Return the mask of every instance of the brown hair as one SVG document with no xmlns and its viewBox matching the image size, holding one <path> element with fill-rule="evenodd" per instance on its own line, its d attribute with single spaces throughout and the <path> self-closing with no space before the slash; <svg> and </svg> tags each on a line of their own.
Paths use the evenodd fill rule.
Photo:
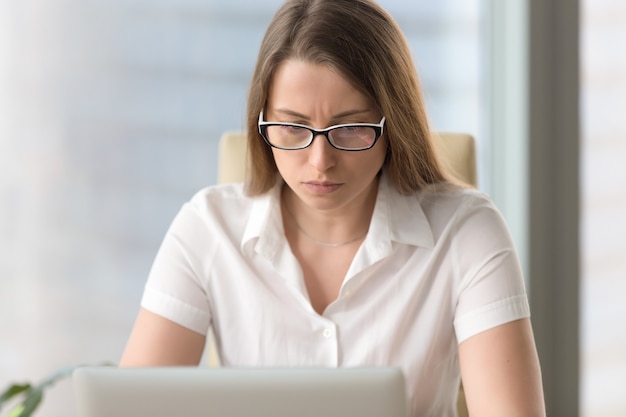
<svg viewBox="0 0 626 417">
<path fill-rule="evenodd" d="M 330 66 L 337 71 L 376 103 L 381 113 L 386 117 L 385 132 L 389 149 L 385 164 L 393 184 L 401 193 L 409 193 L 431 184 L 449 181 L 437 158 L 431 141 L 429 128 L 417 75 L 406 40 L 395 20 L 375 2 L 367 0 L 287 0 L 278 11 L 269 25 L 261 45 L 249 92 L 247 114 L 248 165 L 247 192 L 251 195 L 263 194 L 276 183 L 277 170 L 270 147 L 265 143 L 258 132 L 257 123 L 259 114 L 266 104 L 269 90 L 276 68 L 285 60 L 293 58 Z"/>
</svg>

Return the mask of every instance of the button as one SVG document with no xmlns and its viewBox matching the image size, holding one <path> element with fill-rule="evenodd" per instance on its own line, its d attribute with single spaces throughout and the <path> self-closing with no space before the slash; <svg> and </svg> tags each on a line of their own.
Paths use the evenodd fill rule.
<svg viewBox="0 0 626 417">
<path fill-rule="evenodd" d="M 333 335 L 333 329 L 331 328 L 327 328 L 323 330 L 323 336 L 326 338 L 331 338 Z"/>
</svg>

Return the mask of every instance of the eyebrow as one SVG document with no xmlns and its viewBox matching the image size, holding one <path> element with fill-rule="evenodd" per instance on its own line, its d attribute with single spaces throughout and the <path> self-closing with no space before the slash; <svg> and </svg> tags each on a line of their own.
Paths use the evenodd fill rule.
<svg viewBox="0 0 626 417">
<path fill-rule="evenodd" d="M 372 110 L 368 108 L 369 109 L 358 109 L 350 110 L 339 113 L 332 116 L 332 119 L 340 119 L 345 117 L 357 115 L 370 112 Z M 306 120 L 309 120 L 309 117 L 305 115 L 289 109 L 279 108 L 273 110 L 276 112 Z"/>
</svg>

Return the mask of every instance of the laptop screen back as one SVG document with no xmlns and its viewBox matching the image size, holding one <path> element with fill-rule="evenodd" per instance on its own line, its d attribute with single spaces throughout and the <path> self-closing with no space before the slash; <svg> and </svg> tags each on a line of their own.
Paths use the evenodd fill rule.
<svg viewBox="0 0 626 417">
<path fill-rule="evenodd" d="M 75 371 L 73 377 L 78 417 L 135 417 L 139 416 L 162 417 L 180 416 L 196 417 L 407 417 L 407 405 L 403 374 L 399 369 L 391 368 L 207 368 L 137 368 L 85 367 Z"/>
</svg>

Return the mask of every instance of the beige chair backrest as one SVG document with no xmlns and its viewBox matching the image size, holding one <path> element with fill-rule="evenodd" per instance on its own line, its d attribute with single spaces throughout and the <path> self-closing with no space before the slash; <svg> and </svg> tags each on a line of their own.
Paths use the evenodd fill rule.
<svg viewBox="0 0 626 417">
<path fill-rule="evenodd" d="M 475 141 L 471 135 L 455 133 L 435 133 L 433 136 L 436 149 L 440 156 L 442 162 L 448 171 L 457 179 L 466 184 L 477 187 L 477 175 Z M 247 142 L 245 134 L 241 132 L 227 132 L 222 135 L 219 145 L 218 170 L 218 183 L 242 182 L 245 178 Z M 219 366 L 219 360 L 212 335 L 208 339 L 208 346 L 207 350 L 209 366 Z M 459 417 L 468 417 L 463 388 L 461 386 L 457 403 Z"/>
<path fill-rule="evenodd" d="M 451 174 L 459 180 L 469 185 L 477 186 L 477 176 L 475 143 L 472 135 L 455 133 L 435 133 L 433 137 L 435 146 L 441 157 L 442 161 Z M 245 134 L 241 132 L 227 132 L 222 135 L 219 145 L 218 172 L 218 183 L 242 182 L 245 178 L 246 154 L 247 147 Z"/>
</svg>

